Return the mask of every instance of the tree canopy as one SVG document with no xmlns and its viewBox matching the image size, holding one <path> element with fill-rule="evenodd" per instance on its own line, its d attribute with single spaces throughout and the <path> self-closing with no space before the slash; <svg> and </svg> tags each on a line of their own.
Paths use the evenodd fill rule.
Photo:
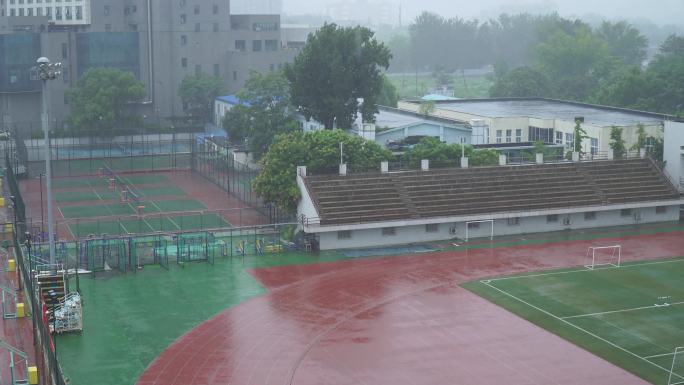
<svg viewBox="0 0 684 385">
<path fill-rule="evenodd" d="M 127 128 L 133 125 L 142 123 L 140 116 L 133 113 L 129 107 L 131 103 L 139 102 L 145 97 L 146 91 L 144 85 L 136 79 L 133 73 L 112 68 L 94 68 L 87 71 L 77 82 L 74 88 L 67 90 L 66 95 L 71 107 L 71 112 L 68 118 L 73 134 L 86 133 L 98 133 L 104 135 L 114 135 L 116 129 Z"/>
<path fill-rule="evenodd" d="M 325 24 L 320 30 L 310 35 L 305 46 L 292 63 L 285 66 L 285 74 L 290 83 L 292 100 L 307 119 L 312 117 L 325 125 L 327 129 L 332 129 L 335 125 L 339 128 L 350 128 L 358 110 L 358 98 L 365 99 L 361 109 L 364 120 L 373 122 L 377 111 L 376 104 L 383 85 L 381 69 L 388 69 L 391 54 L 388 48 L 374 38 L 374 34 L 370 29 L 362 27 L 340 27 L 334 24 Z"/>
<path fill-rule="evenodd" d="M 499 155 L 496 151 L 488 149 L 476 150 L 471 146 L 466 145 L 464 150 L 460 144 L 447 144 L 434 137 L 425 137 L 413 147 L 405 152 L 404 157 L 410 167 L 418 167 L 423 159 L 429 160 L 438 166 L 460 166 L 460 159 L 463 152 L 469 159 L 469 166 L 492 166 L 498 164 Z"/>
<path fill-rule="evenodd" d="M 182 99 L 184 111 L 189 115 L 201 118 L 208 122 L 212 120 L 212 114 L 214 101 L 217 97 L 226 92 L 226 86 L 221 78 L 208 75 L 204 73 L 193 75 L 187 75 L 182 81 L 178 90 L 178 94 Z"/>
<path fill-rule="evenodd" d="M 252 72 L 242 91 L 237 94 L 239 100 L 243 103 L 234 107 L 227 112 L 223 120 L 223 127 L 228 132 L 230 140 L 234 143 L 243 143 L 246 138 L 249 150 L 253 153 L 255 158 L 259 159 L 268 149 L 274 136 L 299 129 L 298 121 L 292 116 L 292 110 L 289 93 L 289 84 L 281 71 L 275 71 L 265 74 Z"/>
<path fill-rule="evenodd" d="M 508 72 L 499 79 L 491 88 L 489 92 L 491 97 L 546 97 L 552 95 L 552 89 L 551 80 L 542 72 L 530 67 L 520 67 Z"/>
<path fill-rule="evenodd" d="M 306 133 L 299 131 L 277 135 L 268 151 L 260 162 L 262 168 L 254 183 L 255 191 L 266 201 L 276 204 L 279 208 L 291 212 L 295 211 L 300 195 L 296 182 L 296 166 L 307 166 L 309 173 L 315 173 L 325 171 L 336 172 L 340 159 L 340 143 L 344 144 L 344 161 L 351 170 L 360 170 L 379 169 L 381 161 L 392 160 L 393 154 L 376 143 L 354 135 L 347 134 L 340 130 L 325 130 Z"/>
</svg>

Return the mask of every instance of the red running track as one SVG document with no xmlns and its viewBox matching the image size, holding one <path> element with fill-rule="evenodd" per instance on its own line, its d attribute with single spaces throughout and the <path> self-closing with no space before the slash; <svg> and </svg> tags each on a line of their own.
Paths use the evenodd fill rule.
<svg viewBox="0 0 684 385">
<path fill-rule="evenodd" d="M 684 231 L 655 235 L 478 250 L 467 252 L 448 252 L 253 270 L 253 275 L 272 291 L 223 312 L 192 330 L 173 343 L 147 368 L 138 381 L 138 385 L 311 384 L 466 384 L 470 385 L 589 384 L 613 385 L 646 384 L 639 378 L 504 310 L 459 287 L 464 281 L 505 274 L 581 265 L 588 245 L 621 242 L 624 260 L 681 256 L 684 249 Z"/>
</svg>

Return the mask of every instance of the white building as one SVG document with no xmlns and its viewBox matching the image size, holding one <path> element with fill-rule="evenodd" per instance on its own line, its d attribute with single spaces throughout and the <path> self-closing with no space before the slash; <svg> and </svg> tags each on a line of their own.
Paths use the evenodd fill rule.
<svg viewBox="0 0 684 385">
<path fill-rule="evenodd" d="M 463 122 L 482 121 L 486 128 L 486 137 L 487 143 L 543 142 L 549 144 L 561 144 L 570 149 L 574 141 L 575 120 L 579 118 L 583 121 L 582 127 L 587 133 L 588 138 L 583 141 L 583 152 L 595 155 L 606 154 L 610 148 L 610 130 L 614 126 L 623 128 L 623 138 L 628 149 L 636 143 L 638 126 L 643 125 L 647 134 L 655 138 L 662 138 L 663 125 L 667 116 L 659 114 L 579 103 L 537 98 L 503 98 L 499 99 L 478 99 L 436 102 L 434 111 L 430 115 Z M 399 108 L 409 111 L 420 112 L 421 101 L 399 101 Z"/>
<path fill-rule="evenodd" d="M 679 187 L 680 191 L 684 192 L 684 122 L 667 121 L 665 124 L 664 135 L 664 160 L 666 163 L 666 170 L 673 183 Z"/>
<path fill-rule="evenodd" d="M 77 0 L 47 1 L 11 0 L 4 0 L 6 3 L 6 15 L 10 17 L 35 16 L 47 16 L 50 21 L 58 25 L 88 25 L 91 21 L 91 7 L 90 0 Z"/>
<path fill-rule="evenodd" d="M 423 171 L 387 172 L 386 163 L 378 173 L 307 176 L 305 166 L 298 169 L 297 181 L 302 197 L 298 206 L 301 228 L 320 249 L 362 248 L 504 235 L 544 232 L 645 223 L 679 221 L 679 207 L 684 201 L 649 158 L 631 158 L 619 160 L 515 166 L 440 169 L 430 170 L 426 163 Z"/>
</svg>

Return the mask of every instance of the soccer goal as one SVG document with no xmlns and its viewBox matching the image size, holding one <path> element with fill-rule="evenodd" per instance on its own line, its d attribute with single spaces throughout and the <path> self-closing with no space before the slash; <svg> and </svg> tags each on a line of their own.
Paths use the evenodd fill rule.
<svg viewBox="0 0 684 385">
<path fill-rule="evenodd" d="M 668 379 L 668 385 L 677 385 L 684 384 L 684 373 L 681 371 L 684 371 L 684 346 L 675 348 L 671 365 L 671 368 Z"/>
<path fill-rule="evenodd" d="M 585 258 L 586 262 L 585 267 L 592 270 L 597 267 L 604 266 L 620 267 L 621 261 L 621 245 L 613 245 L 611 246 L 596 246 L 588 247 L 587 253 Z"/>
<path fill-rule="evenodd" d="M 490 239 L 493 239 L 494 231 L 494 220 L 482 220 L 480 221 L 469 221 L 465 223 L 466 225 L 465 238 L 465 242 L 468 242 L 470 234 L 473 230 L 479 230 L 482 224 L 489 224 L 490 230 Z"/>
</svg>

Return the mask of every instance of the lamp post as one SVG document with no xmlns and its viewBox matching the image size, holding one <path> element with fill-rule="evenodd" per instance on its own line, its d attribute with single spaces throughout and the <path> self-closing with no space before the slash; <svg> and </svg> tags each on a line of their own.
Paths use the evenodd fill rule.
<svg viewBox="0 0 684 385">
<path fill-rule="evenodd" d="M 48 232 L 49 254 L 49 262 L 52 270 L 56 269 L 55 264 L 56 264 L 54 230 L 52 202 L 51 153 L 50 149 L 49 128 L 48 103 L 47 86 L 48 80 L 55 80 L 61 73 L 61 63 L 51 63 L 49 59 L 45 57 L 40 57 L 37 61 L 37 67 L 39 76 L 42 81 L 42 123 L 44 135 L 44 145 L 46 168 L 46 194 L 48 215 Z"/>
<path fill-rule="evenodd" d="M 44 211 L 43 190 L 43 185 L 42 181 L 45 173 L 41 173 L 39 176 L 40 193 L 41 209 L 41 228 L 40 233 L 41 231 L 39 242 L 43 239 L 45 231 L 44 224 Z"/>
</svg>

